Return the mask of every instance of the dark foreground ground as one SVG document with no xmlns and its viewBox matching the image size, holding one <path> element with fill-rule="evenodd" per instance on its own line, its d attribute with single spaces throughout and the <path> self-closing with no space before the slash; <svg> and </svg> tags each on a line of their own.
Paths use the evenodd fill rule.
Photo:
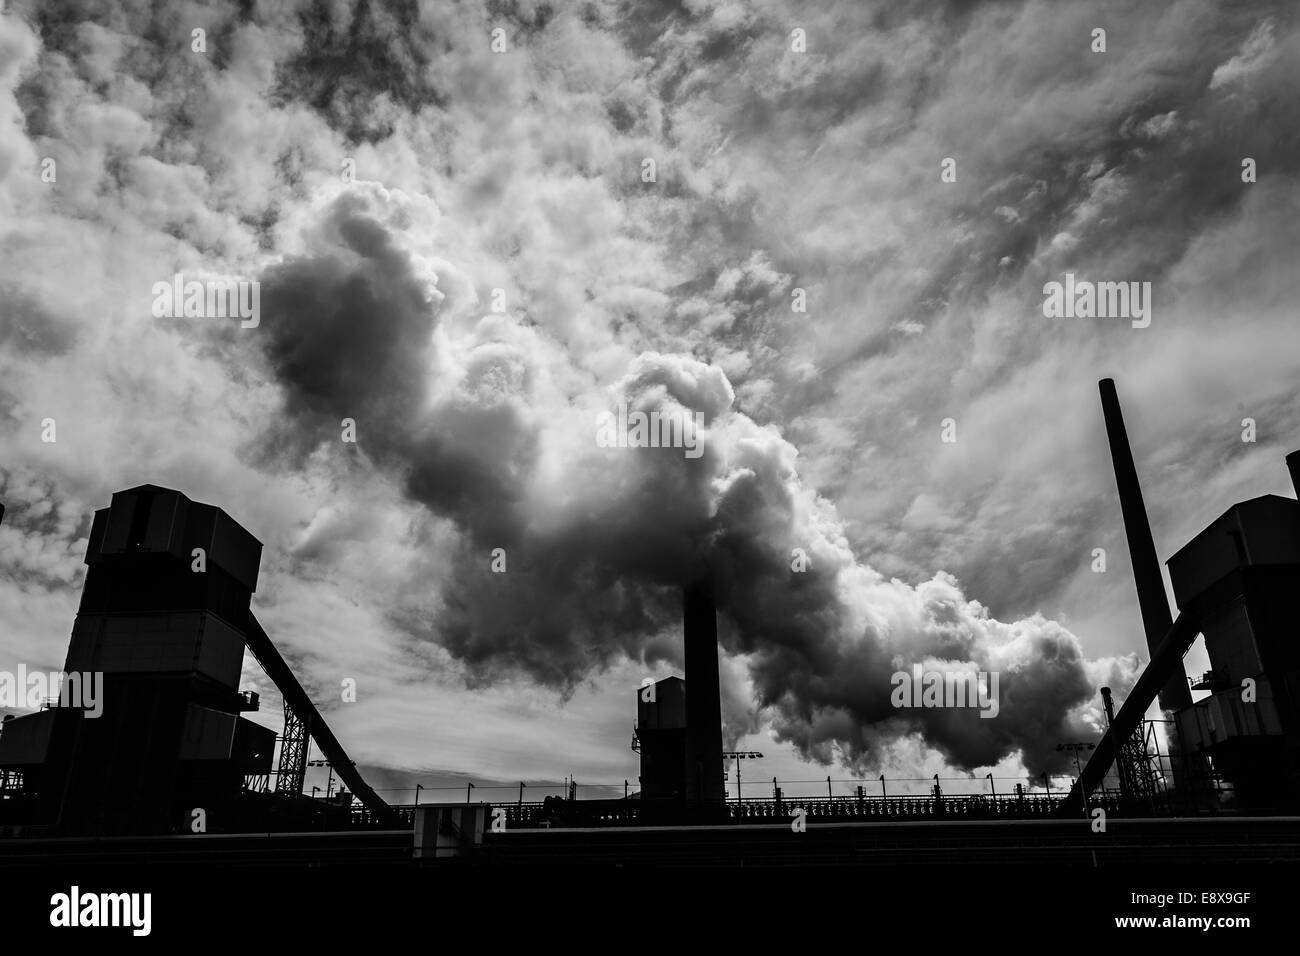
<svg viewBox="0 0 1300 956">
<path fill-rule="evenodd" d="M 51 928 L 53 893 L 149 892 L 153 939 L 207 948 L 218 941 L 249 945 L 321 942 L 335 952 L 351 939 L 408 940 L 426 950 L 460 942 L 495 953 L 512 939 L 550 948 L 697 949 L 683 937 L 697 933 L 699 942 L 769 948 L 837 943 L 870 949 L 900 935 L 921 951 L 935 946 L 997 948 L 1131 938 L 1135 947 L 1200 939 L 1217 947 L 1242 945 L 1252 933 L 1291 935 L 1300 916 L 1293 889 L 1300 877 L 1300 817 L 1110 820 L 1105 833 L 1094 833 L 1086 820 L 979 821 L 912 823 L 810 823 L 805 833 L 775 824 L 649 828 L 558 828 L 486 834 L 482 848 L 452 859 L 414 859 L 411 830 L 94 839 L 52 838 L 0 840 L 0 929 L 14 945 L 30 937 L 144 943 L 126 928 Z M 1156 919 L 1149 928 L 1116 925 L 1132 916 Z M 1200 920 L 1251 924 L 1202 926 Z"/>
</svg>

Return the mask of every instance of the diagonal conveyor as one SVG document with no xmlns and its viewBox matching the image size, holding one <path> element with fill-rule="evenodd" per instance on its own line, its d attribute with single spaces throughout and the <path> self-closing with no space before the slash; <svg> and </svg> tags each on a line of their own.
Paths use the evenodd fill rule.
<svg viewBox="0 0 1300 956">
<path fill-rule="evenodd" d="M 363 805 L 382 818 L 393 817 L 393 811 L 360 776 L 352 762 L 252 612 L 250 612 L 246 634 L 246 645 L 266 674 L 278 688 L 291 709 L 308 724 L 310 735 L 342 781 L 347 784 Z"/>
<path fill-rule="evenodd" d="M 1199 621 L 1192 615 L 1184 611 L 1178 617 L 1156 649 L 1149 663 L 1135 684 L 1074 785 L 1064 806 L 1076 810 L 1082 806 L 1080 801 L 1098 787 L 1113 763 L 1123 741 L 1133 734 L 1148 708 L 1167 684 L 1170 674 L 1176 674 L 1182 670 L 1182 658 L 1199 633 Z"/>
</svg>

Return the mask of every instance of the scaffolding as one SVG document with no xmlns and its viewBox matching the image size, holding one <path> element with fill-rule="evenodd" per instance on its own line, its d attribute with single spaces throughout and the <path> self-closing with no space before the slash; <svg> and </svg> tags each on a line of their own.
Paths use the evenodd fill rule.
<svg viewBox="0 0 1300 956">
<path fill-rule="evenodd" d="M 284 728 L 276 776 L 276 789 L 278 793 L 296 796 L 303 792 L 308 752 L 310 741 L 309 726 L 290 706 L 286 700 L 284 707 Z"/>
<path fill-rule="evenodd" d="M 1155 814 L 1165 806 L 1166 790 L 1159 740 L 1155 725 L 1157 721 L 1144 719 L 1140 721 L 1129 736 L 1118 744 L 1115 759 L 1115 770 L 1118 780 L 1121 801 L 1129 806 L 1142 808 Z M 1104 686 L 1101 690 L 1108 731 L 1114 721 L 1114 707 L 1110 689 Z"/>
</svg>

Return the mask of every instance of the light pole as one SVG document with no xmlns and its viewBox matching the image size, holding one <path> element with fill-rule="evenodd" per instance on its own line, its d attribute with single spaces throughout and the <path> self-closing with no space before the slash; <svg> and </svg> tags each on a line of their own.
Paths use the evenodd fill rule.
<svg viewBox="0 0 1300 956">
<path fill-rule="evenodd" d="M 469 804 L 471 799 L 471 793 L 474 786 L 471 782 L 467 782 L 467 804 Z"/>
<path fill-rule="evenodd" d="M 1090 751 L 1095 749 L 1095 743 L 1062 743 L 1057 745 L 1056 750 L 1073 752 L 1076 765 L 1077 776 L 1081 776 L 1081 768 L 1079 758 L 1079 753 L 1084 750 Z"/>
<path fill-rule="evenodd" d="M 990 783 L 991 795 L 996 799 L 996 793 L 994 779 L 991 772 L 985 775 Z"/>
<path fill-rule="evenodd" d="M 1095 751 L 1096 743 L 1059 743 L 1056 748 L 1057 752 L 1068 751 L 1073 753 L 1076 765 L 1076 781 L 1080 780 L 1082 772 L 1079 757 L 1079 753 L 1084 750 Z M 1088 795 L 1080 789 L 1080 794 L 1083 805 L 1084 817 L 1088 816 Z"/>
<path fill-rule="evenodd" d="M 417 783 L 416 787 L 415 800 L 415 805 L 418 806 L 419 805 L 420 793 L 422 789 L 422 785 Z"/>
<path fill-rule="evenodd" d="M 741 800 L 741 778 L 740 759 L 759 759 L 763 758 L 763 754 L 759 752 L 754 752 L 726 752 L 722 755 L 724 759 L 732 758 L 736 760 L 736 766 L 737 776 L 736 780 L 737 786 L 737 801 Z"/>
</svg>

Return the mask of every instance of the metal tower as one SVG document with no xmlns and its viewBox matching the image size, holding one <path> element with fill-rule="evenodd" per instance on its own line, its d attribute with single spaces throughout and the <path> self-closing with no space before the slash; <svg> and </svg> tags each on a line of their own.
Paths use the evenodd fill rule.
<svg viewBox="0 0 1300 956">
<path fill-rule="evenodd" d="M 310 728 L 306 722 L 301 719 L 286 701 L 284 705 L 284 728 L 278 765 L 276 788 L 277 792 L 297 796 L 303 792 L 305 773 L 310 742 Z"/>
</svg>

